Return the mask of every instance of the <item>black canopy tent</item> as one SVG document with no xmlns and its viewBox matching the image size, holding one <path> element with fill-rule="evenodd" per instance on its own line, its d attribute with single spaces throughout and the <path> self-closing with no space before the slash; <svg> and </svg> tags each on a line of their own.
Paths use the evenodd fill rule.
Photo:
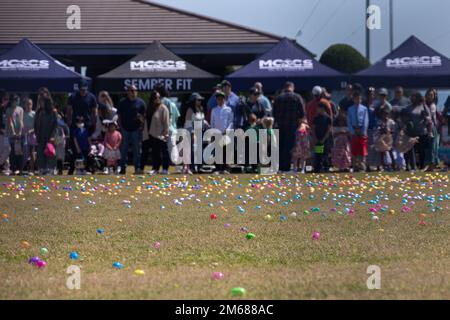
<svg viewBox="0 0 450 320">
<path fill-rule="evenodd" d="M 411 88 L 425 88 L 429 87 L 444 88 L 450 88 L 450 59 L 431 48 L 413 35 L 402 44 L 371 67 L 356 74 L 351 77 L 352 81 L 360 83 L 365 86 L 372 86 L 392 88 L 399 85 Z"/>
<path fill-rule="evenodd" d="M 169 91 L 176 92 L 190 92 L 194 91 L 205 92 L 209 92 L 218 81 L 219 77 L 194 66 L 183 60 L 166 48 L 159 41 L 155 41 L 141 53 L 131 59 L 118 67 L 108 72 L 97 77 L 96 84 L 96 89 L 100 90 L 104 89 L 113 92 L 123 92 L 127 85 L 134 84 L 141 91 L 148 91 L 153 89 L 157 84 L 162 83 Z"/>
<path fill-rule="evenodd" d="M 19 92 L 35 92 L 41 87 L 46 87 L 53 92 L 70 92 L 76 90 L 81 79 L 86 79 L 90 84 L 90 78 L 84 77 L 82 75 L 71 70 L 66 66 L 49 55 L 28 39 L 24 38 L 14 47 L 0 57 L 0 87 L 8 91 Z"/>
<path fill-rule="evenodd" d="M 301 90 L 309 90 L 316 85 L 320 85 L 332 89 L 341 89 L 349 77 L 320 63 L 311 56 L 312 55 L 292 40 L 285 38 L 260 57 L 226 77 L 232 84 L 236 90 L 248 90 L 257 81 L 263 82 L 264 90 L 268 92 L 274 92 L 282 87 L 286 81 L 291 81 Z"/>
</svg>

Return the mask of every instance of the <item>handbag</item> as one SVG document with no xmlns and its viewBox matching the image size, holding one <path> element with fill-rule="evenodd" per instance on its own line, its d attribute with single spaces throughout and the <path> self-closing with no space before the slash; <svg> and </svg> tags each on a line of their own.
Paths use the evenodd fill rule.
<svg viewBox="0 0 450 320">
<path fill-rule="evenodd" d="M 51 143 L 47 143 L 46 147 L 44 151 L 44 155 L 49 158 L 55 157 L 56 155 L 56 151 L 54 145 Z"/>
</svg>

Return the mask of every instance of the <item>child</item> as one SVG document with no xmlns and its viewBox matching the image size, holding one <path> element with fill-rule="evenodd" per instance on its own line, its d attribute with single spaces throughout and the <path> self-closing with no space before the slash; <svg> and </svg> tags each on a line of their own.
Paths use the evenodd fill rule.
<svg viewBox="0 0 450 320">
<path fill-rule="evenodd" d="M 308 124 L 306 119 L 301 119 L 297 130 L 295 134 L 295 144 L 294 148 L 292 152 L 292 156 L 293 168 L 295 172 L 298 172 L 299 164 L 300 162 L 301 168 L 301 173 L 304 174 L 306 170 L 306 162 L 310 157 L 310 128 Z"/>
<path fill-rule="evenodd" d="M 268 157 L 271 157 L 272 146 L 277 149 L 277 138 L 273 130 L 274 118 L 272 117 L 264 117 L 261 121 L 262 128 L 259 128 L 265 131 L 259 131 L 258 140 L 259 141 L 260 153 L 258 151 L 258 165 L 260 173 L 265 174 L 272 174 L 277 172 L 278 170 L 277 164 L 269 161 Z M 261 134 L 265 132 L 265 136 Z M 259 157 L 260 154 L 263 157 Z M 260 143 L 263 141 L 265 143 Z M 261 140 L 265 139 L 266 141 Z"/>
<path fill-rule="evenodd" d="M 334 139 L 334 146 L 332 150 L 332 165 L 336 168 L 341 172 L 348 170 L 350 170 L 351 164 L 350 136 L 347 124 L 347 119 L 345 113 L 340 113 L 336 120 L 335 125 L 333 129 Z"/>
<path fill-rule="evenodd" d="M 439 158 L 443 161 L 446 166 L 445 170 L 447 171 L 450 164 L 450 129 L 448 124 L 449 116 L 445 115 L 442 118 L 441 134 L 441 138 L 439 150 Z"/>
<path fill-rule="evenodd" d="M 246 138 L 245 147 L 245 162 L 246 166 L 245 171 L 248 173 L 256 173 L 258 172 L 258 151 L 256 154 L 256 161 L 257 163 L 250 163 L 251 157 L 250 158 L 250 153 L 251 147 L 249 139 Z M 257 117 L 254 113 L 250 113 L 248 117 L 248 125 L 245 129 L 245 131 L 250 130 L 254 130 L 256 135 L 257 143 L 259 143 L 259 130 L 263 127 L 257 124 Z"/>
<path fill-rule="evenodd" d="M 383 108 L 380 112 L 380 119 L 378 122 L 377 131 L 375 135 L 374 143 L 374 147 L 376 151 L 380 153 L 380 157 L 382 165 L 385 170 L 390 171 L 389 163 L 394 171 L 395 169 L 395 160 L 393 150 L 393 134 L 395 130 L 396 125 L 394 121 L 390 118 L 389 114 L 390 112 L 387 108 Z"/>
<path fill-rule="evenodd" d="M 330 117 L 327 112 L 327 105 L 322 102 L 320 102 L 318 106 L 318 113 L 314 120 L 314 134 L 316 143 L 314 149 L 314 172 L 319 173 L 326 169 L 327 165 L 329 149 L 329 145 L 328 140 L 331 134 L 332 130 L 332 121 Z"/>
<path fill-rule="evenodd" d="M 120 147 L 122 139 L 122 135 L 117 129 L 117 122 L 113 121 L 108 122 L 107 120 L 104 122 L 107 126 L 107 131 L 105 135 L 104 142 L 105 149 L 103 155 L 103 156 L 107 161 L 107 167 L 105 170 L 106 174 L 115 172 L 117 167 L 118 159 L 119 161 L 121 156 L 120 151 Z"/>
<path fill-rule="evenodd" d="M 65 159 L 66 146 L 66 142 L 69 137 L 69 129 L 67 125 L 59 113 L 57 116 L 57 125 L 55 133 L 55 144 L 57 164 L 56 172 L 59 176 L 63 174 L 63 166 Z"/>
<path fill-rule="evenodd" d="M 77 174 L 85 174 L 86 170 L 88 155 L 90 151 L 89 134 L 88 130 L 85 128 L 84 119 L 81 115 L 76 118 L 76 128 L 74 132 L 74 142 L 77 153 L 76 157 L 77 161 L 76 160 L 77 166 Z"/>
</svg>

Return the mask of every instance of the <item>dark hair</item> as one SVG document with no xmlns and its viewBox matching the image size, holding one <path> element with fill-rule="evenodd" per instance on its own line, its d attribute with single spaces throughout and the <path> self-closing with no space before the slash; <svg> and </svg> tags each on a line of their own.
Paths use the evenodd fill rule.
<svg viewBox="0 0 450 320">
<path fill-rule="evenodd" d="M 186 120 L 186 116 L 189 109 L 192 109 L 194 113 L 197 112 L 204 112 L 203 106 L 200 103 L 200 105 L 197 109 L 196 102 L 197 100 L 195 99 L 193 100 L 188 100 L 181 108 L 180 112 L 180 116 L 178 119 L 177 123 L 178 127 L 184 127 L 185 122 Z"/>
<path fill-rule="evenodd" d="M 418 91 L 414 91 L 411 95 L 411 100 L 414 106 L 416 106 L 424 103 L 424 98 L 420 92 Z"/>
<path fill-rule="evenodd" d="M 159 93 L 161 97 L 169 97 L 169 93 L 167 89 L 164 84 L 159 83 L 159 84 L 156 85 L 155 90 Z"/>
<path fill-rule="evenodd" d="M 434 98 L 433 103 L 437 104 L 438 102 L 438 95 L 437 90 L 433 88 L 429 88 L 426 92 L 425 95 L 426 97 L 429 93 L 433 93 L 434 94 Z"/>
<path fill-rule="evenodd" d="M 84 123 L 84 117 L 82 116 L 77 116 L 76 119 L 76 123 Z"/>
<path fill-rule="evenodd" d="M 294 87 L 294 83 L 290 81 L 286 81 L 288 82 L 285 82 L 284 89 L 288 89 L 290 87 Z"/>
</svg>

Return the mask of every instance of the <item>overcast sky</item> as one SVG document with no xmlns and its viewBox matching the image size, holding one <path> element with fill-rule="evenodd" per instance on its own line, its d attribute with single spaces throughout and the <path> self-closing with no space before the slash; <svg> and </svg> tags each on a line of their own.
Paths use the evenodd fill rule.
<svg viewBox="0 0 450 320">
<path fill-rule="evenodd" d="M 336 43 L 348 43 L 365 55 L 365 0 L 158 0 L 158 2 L 190 11 L 280 35 L 294 38 L 299 30 L 303 27 L 301 36 L 297 38 L 300 44 L 319 56 L 330 45 Z M 436 50 L 450 57 L 450 0 L 394 0 L 394 48 L 413 34 Z M 371 4 L 378 5 L 381 9 L 381 30 L 375 30 L 371 32 L 371 61 L 375 62 L 389 52 L 389 0 L 371 0 Z"/>
</svg>

